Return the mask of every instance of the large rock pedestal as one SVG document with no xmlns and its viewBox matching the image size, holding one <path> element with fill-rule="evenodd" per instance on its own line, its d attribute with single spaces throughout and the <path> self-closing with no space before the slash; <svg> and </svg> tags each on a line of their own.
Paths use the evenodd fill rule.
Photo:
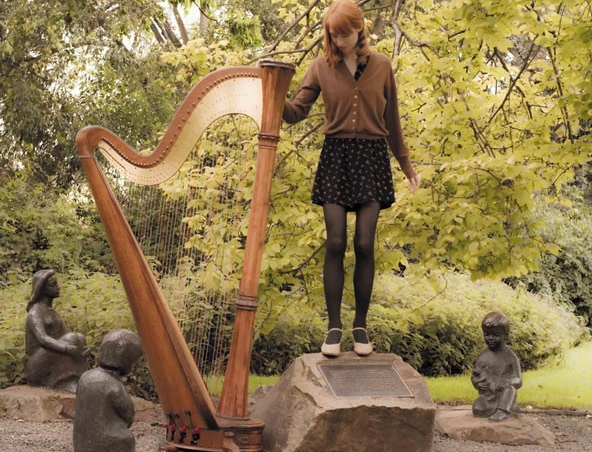
<svg viewBox="0 0 592 452">
<path fill-rule="evenodd" d="M 320 354 L 305 355 L 294 361 L 275 386 L 254 404 L 251 415 L 264 422 L 263 445 L 266 452 L 358 452 L 362 451 L 385 452 L 430 452 L 432 446 L 436 406 L 432 400 L 423 377 L 396 355 L 374 353 L 362 359 L 350 351 L 332 359 L 328 359 Z"/>
</svg>

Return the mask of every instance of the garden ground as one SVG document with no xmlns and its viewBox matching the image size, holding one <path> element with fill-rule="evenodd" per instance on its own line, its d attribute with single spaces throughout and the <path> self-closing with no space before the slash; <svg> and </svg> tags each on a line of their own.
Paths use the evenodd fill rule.
<svg viewBox="0 0 592 452">
<path fill-rule="evenodd" d="M 519 446 L 511 446 L 499 444 L 455 440 L 435 435 L 432 452 L 551 452 L 555 451 L 574 452 L 585 452 L 592 451 L 592 417 L 588 415 L 567 415 L 563 413 L 544 411 L 527 415 L 534 417 L 543 425 L 552 431 L 556 436 L 556 442 L 554 446 L 527 445 Z M 8 417 L 0 415 L 0 441 L 2 452 L 73 452 L 72 439 L 72 421 L 65 418 L 48 422 L 38 423 Z M 132 428 L 136 439 L 136 452 L 157 452 L 162 444 L 163 434 L 162 427 L 152 425 L 146 422 L 136 422 Z M 346 452 L 371 452 L 369 451 L 342 451 Z M 325 451 L 309 451 L 313 452 L 327 452 Z M 383 452 L 389 452 L 388 448 Z"/>
</svg>

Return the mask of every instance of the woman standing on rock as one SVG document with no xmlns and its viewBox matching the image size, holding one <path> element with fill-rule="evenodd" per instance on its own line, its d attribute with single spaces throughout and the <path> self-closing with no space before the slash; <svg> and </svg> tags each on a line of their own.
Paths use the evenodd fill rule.
<svg viewBox="0 0 592 452">
<path fill-rule="evenodd" d="M 339 356 L 342 333 L 341 308 L 344 279 L 343 261 L 347 243 L 346 217 L 348 212 L 356 212 L 356 224 L 353 242 L 356 260 L 354 274 L 355 312 L 353 327 L 354 351 L 361 356 L 370 354 L 373 350 L 365 327 L 374 279 L 374 239 L 379 212 L 391 206 L 395 200 L 393 183 L 388 152 L 389 147 L 408 180 L 411 192 L 419 188 L 420 178 L 413 168 L 401 129 L 395 81 L 390 59 L 384 55 L 370 50 L 363 13 L 352 0 L 338 0 L 329 7 L 324 18 L 324 56 L 317 57 L 310 66 L 293 100 L 286 103 L 282 119 L 289 123 L 295 123 L 307 117 L 312 106 L 322 92 L 325 110 L 324 132 L 325 138 L 312 192 L 312 202 L 323 207 L 327 237 L 324 266 L 324 288 L 328 317 L 328 331 L 321 350 L 325 356 Z"/>
</svg>

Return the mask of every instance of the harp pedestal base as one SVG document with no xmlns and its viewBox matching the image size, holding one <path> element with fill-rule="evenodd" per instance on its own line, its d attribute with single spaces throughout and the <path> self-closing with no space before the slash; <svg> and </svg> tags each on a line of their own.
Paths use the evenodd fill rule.
<svg viewBox="0 0 592 452">
<path fill-rule="evenodd" d="M 198 445 L 191 445 L 168 443 L 166 451 L 171 452 L 193 451 L 196 452 L 262 452 L 262 435 L 265 424 L 261 421 L 253 419 L 219 418 L 219 422 L 224 432 L 224 439 L 221 448 L 205 448 Z"/>
<path fill-rule="evenodd" d="M 233 418 L 219 417 L 219 422 L 224 431 L 225 438 L 234 443 L 239 448 L 231 452 L 262 452 L 262 437 L 265 424 L 261 420 L 247 418 L 243 419 L 239 418 Z"/>
</svg>

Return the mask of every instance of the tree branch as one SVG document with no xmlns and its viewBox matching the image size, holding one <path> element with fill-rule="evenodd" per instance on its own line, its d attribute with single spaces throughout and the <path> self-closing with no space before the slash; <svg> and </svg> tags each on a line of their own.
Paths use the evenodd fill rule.
<svg viewBox="0 0 592 452">
<path fill-rule="evenodd" d="M 504 98 L 500 104 L 495 110 L 492 114 L 487 122 L 481 132 L 485 131 L 493 121 L 497 115 L 503 108 L 510 97 L 515 86 L 522 75 L 534 60 L 538 51 L 539 46 L 535 44 L 536 35 L 532 42 L 527 55 L 524 61 L 524 63 L 519 72 L 515 77 L 510 76 L 510 83 L 508 89 Z"/>
<path fill-rule="evenodd" d="M 318 123 L 313 127 L 307 130 L 308 131 L 297 140 L 295 141 L 294 146 L 295 150 L 298 149 L 299 145 L 307 138 L 316 132 L 323 124 L 322 120 L 321 122 Z M 296 152 L 293 150 L 282 157 L 282 159 L 278 161 L 277 168 L 281 167 L 282 163 L 290 156 L 291 156 L 293 152 Z"/>
<path fill-rule="evenodd" d="M 405 0 L 394 0 L 393 2 L 391 18 L 391 24 L 395 33 L 395 40 L 393 48 L 393 58 L 400 55 L 403 39 L 413 46 L 419 48 L 423 56 L 424 56 L 428 62 L 430 59 L 424 50 L 424 48 L 431 50 L 437 57 L 441 57 L 434 48 L 428 44 L 412 39 L 411 36 L 402 29 L 398 22 L 401 9 Z"/>
<path fill-rule="evenodd" d="M 281 270 L 277 273 L 284 274 L 293 274 L 301 272 L 301 270 L 309 264 L 319 253 L 325 246 L 325 242 L 323 242 L 323 244 L 316 248 L 310 256 L 299 265 L 297 267 L 287 270 Z"/>
<path fill-rule="evenodd" d="M 302 14 L 298 17 L 289 25 L 284 30 L 272 44 L 269 48 L 270 51 L 274 50 L 285 37 L 304 17 L 308 16 L 313 9 L 317 6 L 320 0 L 314 0 Z M 311 27 L 303 34 L 305 35 L 318 25 L 318 23 Z"/>
<path fill-rule="evenodd" d="M 564 95 L 563 85 L 560 77 L 556 62 L 556 57 L 555 53 L 552 48 L 547 48 L 547 52 L 553 68 L 556 83 L 559 95 L 562 96 Z M 573 143 L 574 139 L 573 133 L 571 127 L 569 120 L 569 114 L 565 105 L 559 107 L 562 115 L 563 121 L 567 131 L 569 141 Z M 566 5 L 562 4 L 561 15 L 562 19 L 565 12 L 565 6 Z M 559 32 L 555 38 L 557 42 Z"/>
<path fill-rule="evenodd" d="M 179 32 L 181 36 L 181 40 L 183 44 L 187 44 L 189 40 L 188 34 L 183 20 L 181 16 L 177 6 L 173 6 L 172 9 L 175 19 L 179 28 Z"/>
</svg>

